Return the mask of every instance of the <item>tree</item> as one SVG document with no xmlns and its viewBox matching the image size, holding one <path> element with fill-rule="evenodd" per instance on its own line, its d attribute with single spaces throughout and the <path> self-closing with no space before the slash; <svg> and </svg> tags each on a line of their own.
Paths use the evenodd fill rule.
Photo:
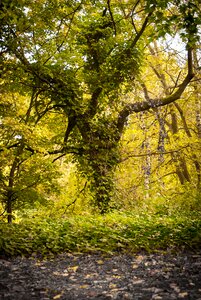
<svg viewBox="0 0 201 300">
<path fill-rule="evenodd" d="M 33 105 L 41 119 L 50 111 L 56 111 L 65 114 L 67 124 L 60 147 L 47 148 L 49 154 L 57 154 L 73 153 L 79 164 L 82 171 L 90 181 L 95 201 L 101 213 L 107 212 L 113 189 L 113 173 L 118 163 L 119 152 L 118 147 L 127 119 L 131 114 L 144 111 L 166 105 L 179 99 L 193 77 L 193 64 L 192 51 L 197 40 L 200 10 L 198 1 L 191 2 L 179 1 L 114 1 L 67 1 L 48 1 L 42 0 L 36 3 L 23 1 L 8 3 L 4 1 L 1 5 L 2 33 L 1 44 L 3 64 L 15 59 L 15 69 L 11 72 L 13 76 L 17 72 L 20 83 L 34 89 L 40 97 L 35 98 Z M 136 77 L 139 73 L 146 47 L 153 39 L 157 39 L 166 33 L 173 34 L 176 27 L 186 44 L 188 69 L 186 76 L 182 82 L 178 81 L 173 92 L 163 98 L 147 99 L 137 102 L 133 100 L 126 102 L 122 96 L 132 89 Z M 26 81 L 22 78 L 26 73 Z M 33 148 L 33 153 L 37 151 Z"/>
<path fill-rule="evenodd" d="M 124 206 L 125 201 L 128 208 L 129 199 L 135 205 L 148 194 L 149 198 L 146 203 L 154 201 L 173 202 L 181 195 L 182 202 L 188 199 L 188 206 L 197 207 L 193 206 L 200 197 L 200 142 L 198 137 L 199 131 L 199 118 L 198 109 L 200 98 L 194 88 L 198 89 L 201 75 L 197 73 L 192 82 L 182 95 L 182 99 L 178 102 L 172 103 L 166 106 L 155 109 L 144 114 L 140 113 L 129 118 L 128 124 L 125 132 L 122 138 L 122 163 L 116 176 L 117 184 L 117 189 L 119 189 L 118 203 Z M 152 44 L 151 53 L 148 52 L 143 74 L 139 79 L 139 83 L 129 97 L 149 98 L 159 94 L 164 97 L 175 87 L 175 83 L 179 79 L 172 74 L 179 74 L 180 66 L 172 49 L 165 44 L 163 46 Z M 179 49 L 180 56 L 182 48 L 181 45 Z M 121 199 L 128 199 L 127 201 Z"/>
<path fill-rule="evenodd" d="M 8 223 L 11 223 L 13 218 L 13 211 L 17 209 L 29 208 L 33 208 L 35 203 L 47 204 L 47 199 L 58 193 L 59 190 L 57 180 L 59 173 L 57 166 L 53 166 L 51 158 L 47 155 L 44 158 L 44 144 L 47 145 L 51 135 L 48 130 L 52 116 L 49 116 L 50 120 L 44 124 L 37 124 L 37 115 L 34 116 L 32 109 L 32 104 L 35 94 L 22 96 L 17 93 L 6 88 L 6 82 L 1 81 L 1 86 L 3 89 L 0 99 L 1 132 L 0 155 L 1 170 L 0 183 L 1 194 L 0 199 L 3 209 L 7 216 Z M 45 137 L 40 134 L 47 133 L 45 144 L 44 141 Z M 35 149 L 35 154 L 32 150 L 33 146 Z"/>
</svg>

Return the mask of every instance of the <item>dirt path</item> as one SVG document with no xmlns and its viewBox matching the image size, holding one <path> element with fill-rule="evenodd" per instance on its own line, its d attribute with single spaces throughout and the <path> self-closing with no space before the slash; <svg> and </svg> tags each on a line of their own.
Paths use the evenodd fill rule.
<svg viewBox="0 0 201 300">
<path fill-rule="evenodd" d="M 140 254 L 132 255 L 124 254 L 116 256 L 103 256 L 100 254 L 86 254 L 78 255 L 64 254 L 59 256 L 52 260 L 44 261 L 28 258 L 18 258 L 7 260 L 4 259 L 0 260 L 0 299 L 13 300 L 34 300 L 39 299 L 43 300 L 54 299 L 78 300 L 93 299 L 101 300 L 105 299 L 114 299 L 118 300 L 123 299 L 141 300 L 160 299 L 166 300 L 177 299 L 188 299 L 201 300 L 201 252 L 199 253 L 178 253 L 177 255 L 169 254 Z"/>
</svg>

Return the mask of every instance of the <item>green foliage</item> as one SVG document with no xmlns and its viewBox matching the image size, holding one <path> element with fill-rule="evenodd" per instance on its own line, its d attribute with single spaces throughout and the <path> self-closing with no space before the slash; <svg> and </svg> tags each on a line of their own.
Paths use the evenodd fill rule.
<svg viewBox="0 0 201 300">
<path fill-rule="evenodd" d="M 154 33 L 150 34 L 150 38 L 159 37 L 164 37 L 168 34 L 173 35 L 178 32 L 184 42 L 190 46 L 194 46 L 200 38 L 199 33 L 199 28 L 201 24 L 200 17 L 200 9 L 199 5 L 200 5 L 198 0 L 190 1 L 182 1 L 178 0 L 170 1 L 162 0 L 164 1 L 147 1 L 147 8 L 149 12 L 150 7 L 156 6 L 155 12 L 152 16 L 152 20 L 154 23 L 156 29 Z"/>
<path fill-rule="evenodd" d="M 123 251 L 135 252 L 142 250 L 148 251 L 184 249 L 185 248 L 195 249 L 200 246 L 201 240 L 201 222 L 199 214 L 192 214 L 187 217 L 182 215 L 162 216 L 147 214 L 139 214 L 132 212 L 127 212 L 123 213 L 114 213 L 103 216 L 94 216 L 90 215 L 84 216 L 77 216 L 61 219 L 43 218 L 27 219 L 18 224 L 0 224 L 1 235 L 0 242 L 0 253 L 8 256 L 19 255 L 34 255 L 45 256 L 65 252 L 91 252 L 98 251 L 112 253 Z"/>
<path fill-rule="evenodd" d="M 50 122 L 35 125 L 36 117 L 32 111 L 34 92 L 30 97 L 26 92 L 23 96 L 18 93 L 14 93 L 8 89 L 7 94 L 5 88 L 0 98 L 1 118 L 1 130 L 0 134 L 1 138 L 0 146 L 1 146 L 0 156 L 1 170 L 0 189 L 1 191 L 0 200 L 3 206 L 2 210 L 6 209 L 8 214 L 12 214 L 12 210 L 17 210 L 27 208 L 34 207 L 35 203 L 47 204 L 47 200 L 59 192 L 57 179 L 60 175 L 57 165 L 52 165 L 52 158 L 46 154 L 45 156 L 43 145 L 51 144 L 47 139 L 51 140 L 51 136 L 49 133 L 49 127 L 52 126 L 53 118 L 49 118 Z M 9 202 L 11 205 L 11 211 L 8 211 Z M 42 132 L 47 134 L 46 138 L 42 136 Z M 4 81 L 2 85 L 6 85 Z"/>
<path fill-rule="evenodd" d="M 8 215 L 11 215 L 11 208 L 23 208 L 36 201 L 40 202 L 56 188 L 57 165 L 51 167 L 51 160 L 57 161 L 56 153 L 60 158 L 70 152 L 77 163 L 80 172 L 89 182 L 95 204 L 103 214 L 110 209 L 111 198 L 115 199 L 114 194 L 114 174 L 120 160 L 119 149 L 119 142 L 127 124 L 127 118 L 135 112 L 163 104 L 159 100 L 164 94 L 164 105 L 174 95 L 178 99 L 185 88 L 192 78 L 192 73 L 185 78 L 178 65 L 172 69 L 172 60 L 168 62 L 171 69 L 164 67 L 165 72 L 160 76 L 161 67 L 158 59 L 150 58 L 147 48 L 151 47 L 150 42 L 168 34 L 174 36 L 177 31 L 189 50 L 198 40 L 199 19 L 200 14 L 198 1 L 157 0 L 123 1 L 64 1 L 35 1 L 15 0 L 11 2 L 3 0 L 0 6 L 0 43 L 1 55 L 0 62 L 3 69 L 0 86 L 3 95 L 0 99 L 0 125 L 2 130 L 0 134 L 0 162 L 2 166 L 0 188 L 3 196 L 0 201 L 8 207 Z M 183 176 L 182 167 L 187 165 L 184 152 L 178 159 L 173 158 L 169 168 L 175 167 L 182 185 Z M 192 158 L 197 165 L 197 172 L 200 167 L 197 152 Z M 171 123 L 168 116 L 165 120 L 171 132 Z M 145 170 L 144 161 L 139 159 L 138 164 Z M 172 134 L 170 144 L 177 140 L 177 136 Z M 162 83 L 166 90 L 161 92 L 158 83 Z M 158 140 L 154 138 L 151 147 L 155 148 Z M 164 63 L 167 49 L 164 56 L 159 57 Z M 142 81 L 149 76 L 149 84 Z M 143 140 L 142 129 L 138 136 Z M 149 95 L 157 99 L 153 103 Z M 139 193 L 144 194 L 144 185 Z M 134 91 L 132 97 L 127 93 Z M 158 119 L 154 115 L 153 123 Z M 166 117 L 162 111 L 161 118 Z M 146 89 L 145 97 L 141 96 Z M 152 71 L 148 69 L 150 63 Z M 191 56 L 189 51 L 188 62 Z M 175 55 L 174 66 L 177 59 Z M 136 77 L 140 78 L 138 83 Z"/>
</svg>

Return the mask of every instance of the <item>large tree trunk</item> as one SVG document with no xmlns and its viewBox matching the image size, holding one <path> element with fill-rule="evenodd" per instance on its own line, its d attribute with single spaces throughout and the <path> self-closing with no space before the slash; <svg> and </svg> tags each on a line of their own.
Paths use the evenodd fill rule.
<svg viewBox="0 0 201 300">
<path fill-rule="evenodd" d="M 117 155 L 118 157 L 118 150 L 116 146 L 106 149 L 102 150 L 101 148 L 97 149 L 91 148 L 89 156 L 88 167 L 87 169 L 89 173 L 87 174 L 90 176 L 91 188 L 94 199 L 94 204 L 99 210 L 101 214 L 103 214 L 109 211 L 111 199 L 114 193 L 114 184 L 113 177 L 116 166 L 118 162 Z"/>
<path fill-rule="evenodd" d="M 114 193 L 114 181 L 113 181 L 115 169 L 118 163 L 119 152 L 118 149 L 118 143 L 121 135 L 115 127 L 112 122 L 108 122 L 104 124 L 99 123 L 101 124 L 95 128 L 89 126 L 87 131 L 87 126 L 86 126 L 80 130 L 82 132 L 83 142 L 87 145 L 83 147 L 85 152 L 80 156 L 80 167 L 82 171 L 88 179 L 90 183 L 91 187 L 91 191 L 94 199 L 94 206 L 97 207 L 101 214 L 105 213 L 110 209 L 110 205 L 111 199 Z"/>
<path fill-rule="evenodd" d="M 111 198 L 112 198 L 114 190 L 114 186 L 112 178 L 113 172 L 112 168 L 109 165 L 100 163 L 98 161 L 93 164 L 94 172 L 91 182 L 91 185 L 94 198 L 94 202 L 95 206 L 99 209 L 100 213 L 103 214 L 109 211 L 110 207 Z"/>
</svg>

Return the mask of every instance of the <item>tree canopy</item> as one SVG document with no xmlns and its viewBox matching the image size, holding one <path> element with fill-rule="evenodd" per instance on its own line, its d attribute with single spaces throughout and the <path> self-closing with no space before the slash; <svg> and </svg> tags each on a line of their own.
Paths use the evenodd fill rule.
<svg viewBox="0 0 201 300">
<path fill-rule="evenodd" d="M 94 200 L 101 213 L 108 211 L 114 190 L 114 173 L 120 161 L 120 144 L 129 119 L 133 114 L 151 110 L 158 119 L 161 132 L 163 131 L 163 113 L 159 108 L 173 103 L 180 98 L 199 71 L 199 58 L 196 54 L 199 43 L 201 13 L 199 1 L 133 0 L 126 1 L 122 0 L 89 1 L 85 0 L 29 1 L 3 1 L 0 5 L 0 28 L 1 100 L 0 98 L 2 136 L 0 149 L 2 162 L 1 181 L 3 193 L 2 200 L 5 204 L 10 222 L 13 204 L 25 188 L 33 187 L 44 194 L 45 188 L 54 181 L 56 171 L 51 163 L 70 153 L 79 170 L 89 181 Z M 179 63 L 175 53 L 174 69 L 168 79 L 162 70 L 167 62 L 165 54 L 157 57 L 156 44 L 159 50 L 164 49 L 162 45 L 169 37 L 173 37 L 185 46 L 186 55 L 182 57 L 183 63 Z M 151 57 L 150 65 L 154 75 L 162 83 L 163 93 L 156 89 L 153 91 L 144 78 L 147 70 L 146 66 Z M 174 107 L 183 119 L 183 109 L 178 105 Z M 198 157 L 194 156 L 194 163 L 199 170 L 200 166 Z M 172 133 L 177 134 L 178 129 L 173 129 L 173 109 L 172 112 Z M 185 127 L 185 118 L 182 123 Z"/>
</svg>

